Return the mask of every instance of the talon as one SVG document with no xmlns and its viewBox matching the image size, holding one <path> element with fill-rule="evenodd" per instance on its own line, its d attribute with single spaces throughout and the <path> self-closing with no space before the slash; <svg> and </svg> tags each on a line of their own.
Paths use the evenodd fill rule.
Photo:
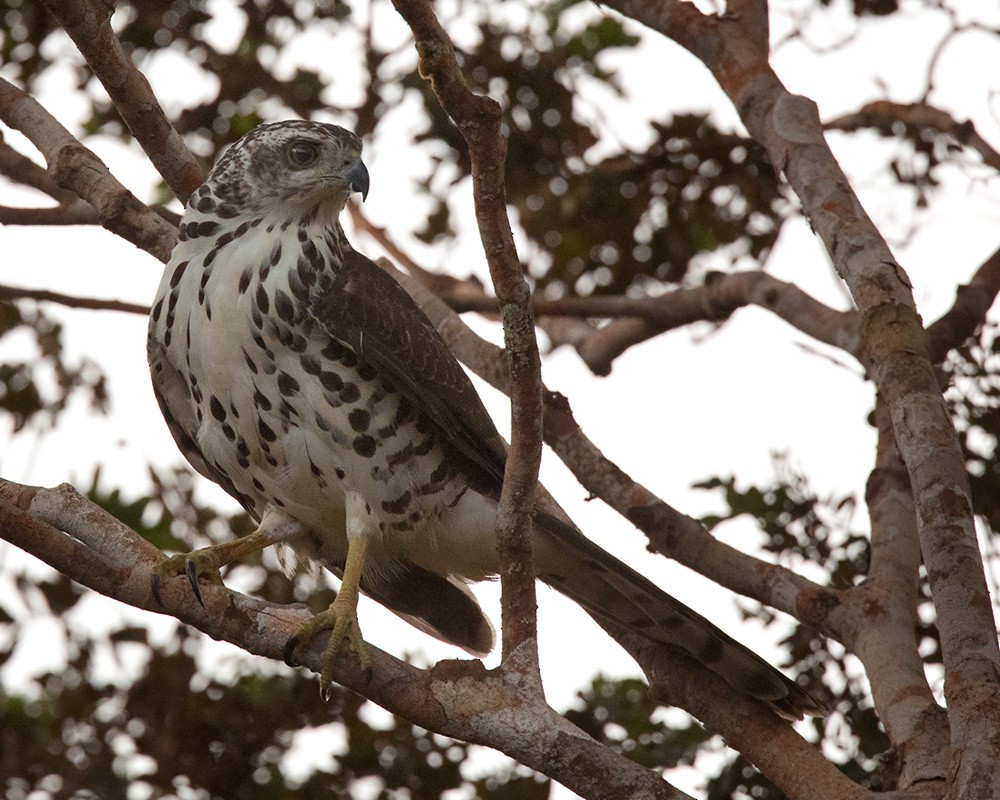
<svg viewBox="0 0 1000 800">
<path fill-rule="evenodd" d="M 194 594 L 200 605 L 204 608 L 205 606 L 198 583 L 199 571 L 198 564 L 194 558 L 189 558 L 186 563 L 186 573 L 190 585 Z"/>
<path fill-rule="evenodd" d="M 294 661 L 292 657 L 299 643 L 299 637 L 297 633 L 289 638 L 286 642 L 283 653 L 283 657 L 284 661 L 288 666 L 293 667 L 299 666 L 298 662 Z"/>
<path fill-rule="evenodd" d="M 222 585 L 222 580 L 218 570 L 218 561 L 210 547 L 187 554 L 174 555 L 165 559 L 151 575 L 151 589 L 156 602 L 163 606 L 162 589 L 164 581 L 185 574 L 197 601 L 204 607 L 205 605 L 199 585 L 200 579 Z"/>
<path fill-rule="evenodd" d="M 161 578 L 158 571 L 154 571 L 151 576 L 151 590 L 155 600 L 160 606 L 164 606 L 160 592 L 161 584 Z"/>
</svg>

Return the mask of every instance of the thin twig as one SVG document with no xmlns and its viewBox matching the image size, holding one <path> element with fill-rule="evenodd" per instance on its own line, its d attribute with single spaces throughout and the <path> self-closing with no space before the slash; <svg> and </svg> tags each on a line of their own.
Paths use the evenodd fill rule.
<svg viewBox="0 0 1000 800">
<path fill-rule="evenodd" d="M 138 314 L 148 316 L 150 309 L 149 305 L 137 304 L 119 300 L 90 298 L 67 295 L 47 290 L 30 289 L 5 285 L 0 285 L 0 301 L 8 301 L 22 299 L 32 300 L 38 302 L 50 302 L 73 308 L 122 312 Z"/>
</svg>

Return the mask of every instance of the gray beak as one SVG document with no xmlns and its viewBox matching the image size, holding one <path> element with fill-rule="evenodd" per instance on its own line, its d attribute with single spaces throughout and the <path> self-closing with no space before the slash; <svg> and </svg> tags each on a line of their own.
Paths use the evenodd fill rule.
<svg viewBox="0 0 1000 800">
<path fill-rule="evenodd" d="M 344 174 L 345 179 L 349 182 L 349 186 L 351 191 L 360 193 L 365 201 L 369 190 L 370 182 L 369 173 L 365 165 L 359 158 L 354 163 Z"/>
</svg>

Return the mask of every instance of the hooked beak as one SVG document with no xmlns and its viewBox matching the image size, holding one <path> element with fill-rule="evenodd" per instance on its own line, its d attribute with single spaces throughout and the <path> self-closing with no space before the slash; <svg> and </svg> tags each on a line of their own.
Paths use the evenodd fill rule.
<svg viewBox="0 0 1000 800">
<path fill-rule="evenodd" d="M 344 174 L 344 177 L 347 181 L 352 192 L 359 192 L 362 196 L 362 200 L 366 199 L 369 190 L 370 182 L 369 172 L 364 164 L 359 157 Z"/>
</svg>

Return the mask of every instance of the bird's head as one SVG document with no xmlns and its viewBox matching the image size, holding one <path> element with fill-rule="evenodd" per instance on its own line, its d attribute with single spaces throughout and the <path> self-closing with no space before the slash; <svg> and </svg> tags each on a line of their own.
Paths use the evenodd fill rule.
<svg viewBox="0 0 1000 800">
<path fill-rule="evenodd" d="M 270 211 L 293 210 L 300 214 L 326 205 L 336 214 L 342 209 L 351 193 L 358 192 L 365 198 L 369 188 L 369 173 L 361 160 L 362 142 L 357 135 L 336 125 L 310 121 L 293 120 L 260 125 L 231 146 L 212 171 L 208 181 L 218 199 L 235 205 L 242 210 L 264 213 Z"/>
</svg>

